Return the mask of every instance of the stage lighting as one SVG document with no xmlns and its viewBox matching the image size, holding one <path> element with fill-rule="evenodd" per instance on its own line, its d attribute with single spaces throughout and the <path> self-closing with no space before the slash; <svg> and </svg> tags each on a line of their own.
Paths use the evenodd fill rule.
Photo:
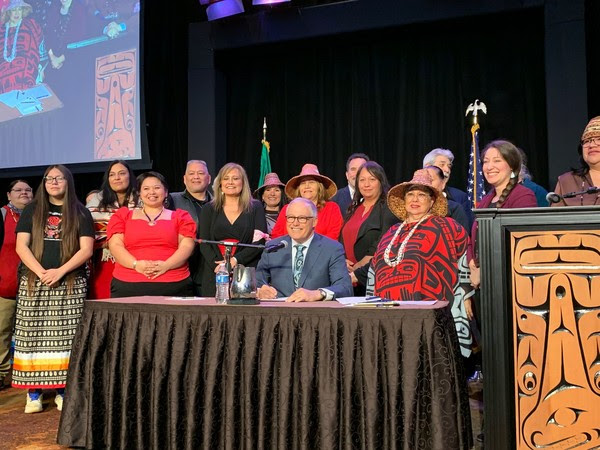
<svg viewBox="0 0 600 450">
<path fill-rule="evenodd" d="M 245 11 L 241 0 L 221 0 L 216 2 L 208 0 L 210 4 L 206 10 L 207 16 L 209 21 L 211 21 L 219 19 L 237 14 L 243 13 Z M 201 3 L 204 0 L 200 0 Z"/>
<path fill-rule="evenodd" d="M 281 3 L 288 2 L 291 0 L 253 0 L 252 3 L 254 5 L 265 5 Z"/>
</svg>

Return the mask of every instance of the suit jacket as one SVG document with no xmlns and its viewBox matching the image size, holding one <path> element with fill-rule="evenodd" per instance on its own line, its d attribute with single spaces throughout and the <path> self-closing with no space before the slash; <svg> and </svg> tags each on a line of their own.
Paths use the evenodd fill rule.
<svg viewBox="0 0 600 450">
<path fill-rule="evenodd" d="M 461 205 L 466 215 L 468 222 L 468 226 L 467 230 L 470 230 L 472 226 L 475 219 L 468 197 L 467 193 L 459 189 L 447 185 L 446 190 L 447 198 Z"/>
<path fill-rule="evenodd" d="M 299 287 L 311 290 L 323 288 L 333 291 L 336 297 L 343 297 L 352 296 L 353 290 L 350 277 L 347 270 L 343 245 L 325 236 L 315 233 L 311 243 L 306 254 L 301 276 L 299 282 Z M 275 288 L 279 297 L 288 297 L 296 290 L 293 280 L 291 238 L 287 235 L 270 241 L 270 246 L 286 240 L 288 247 L 272 253 L 263 252 L 256 270 L 257 288 L 267 283 Z"/>
<path fill-rule="evenodd" d="M 346 186 L 338 191 L 330 200 L 338 204 L 340 208 L 342 216 L 345 220 L 347 211 L 352 201 L 350 193 L 349 186 Z"/>
</svg>

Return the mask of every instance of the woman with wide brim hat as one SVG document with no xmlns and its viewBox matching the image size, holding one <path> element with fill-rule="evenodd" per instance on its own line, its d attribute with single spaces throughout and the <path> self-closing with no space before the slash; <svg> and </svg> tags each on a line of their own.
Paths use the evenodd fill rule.
<svg viewBox="0 0 600 450">
<path fill-rule="evenodd" d="M 22 0 L 11 0 L 2 9 L 0 29 L 0 94 L 18 89 L 23 90 L 33 87 L 37 83 L 38 73 L 38 66 L 40 62 L 40 46 L 43 40 L 43 34 L 40 26 L 33 18 L 29 16 L 32 11 L 32 6 Z"/>
<path fill-rule="evenodd" d="M 337 185 L 329 178 L 320 174 L 317 166 L 309 163 L 304 165 L 299 175 L 292 177 L 287 183 L 284 190 L 290 199 L 301 197 L 305 198 L 313 202 L 317 207 L 318 212 L 317 221 L 314 231 L 337 241 L 343 222 L 343 218 L 339 207 L 335 202 L 329 201 L 337 191 Z M 271 233 L 272 238 L 287 235 L 286 217 L 287 205 L 284 206 L 274 227 Z"/>
<path fill-rule="evenodd" d="M 267 232 L 270 233 L 275 225 L 281 210 L 288 202 L 288 198 L 284 193 L 285 184 L 280 181 L 278 174 L 273 172 L 265 175 L 263 184 L 254 191 L 253 197 L 262 202 L 265 212 L 265 217 L 267 225 Z"/>
<path fill-rule="evenodd" d="M 9 20 L 10 16 L 10 11 L 20 8 L 22 14 L 20 18 L 24 18 L 32 12 L 32 6 L 22 0 L 10 0 L 7 4 L 2 7 L 2 15 L 0 21 L 3 24 Z"/>
<path fill-rule="evenodd" d="M 383 236 L 371 261 L 367 292 L 383 298 L 395 300 L 446 300 L 450 302 L 454 299 L 454 290 L 458 277 L 458 260 L 466 251 L 468 239 L 466 230 L 452 219 L 446 217 L 447 205 L 445 197 L 433 186 L 431 177 L 426 169 L 416 170 L 411 180 L 394 186 L 388 193 L 387 199 L 389 210 L 403 222 L 391 227 Z"/>
</svg>

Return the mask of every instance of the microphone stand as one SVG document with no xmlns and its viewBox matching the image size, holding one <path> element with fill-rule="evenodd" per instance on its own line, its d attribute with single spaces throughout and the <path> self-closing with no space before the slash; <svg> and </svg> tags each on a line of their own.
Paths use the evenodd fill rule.
<svg viewBox="0 0 600 450">
<path fill-rule="evenodd" d="M 562 196 L 563 200 L 565 198 L 573 198 L 578 196 L 579 195 L 596 194 L 600 191 L 600 187 L 593 186 L 585 190 L 574 192 L 567 193 L 563 195 Z"/>
<path fill-rule="evenodd" d="M 231 265 L 231 253 L 233 247 L 245 247 L 263 249 L 266 247 L 264 244 L 247 244 L 238 242 L 222 241 L 218 241 L 203 239 L 195 239 L 195 242 L 199 244 L 204 244 L 223 245 L 225 248 L 225 253 L 224 258 L 225 262 L 225 266 L 228 273 L 231 274 L 232 270 Z"/>
</svg>

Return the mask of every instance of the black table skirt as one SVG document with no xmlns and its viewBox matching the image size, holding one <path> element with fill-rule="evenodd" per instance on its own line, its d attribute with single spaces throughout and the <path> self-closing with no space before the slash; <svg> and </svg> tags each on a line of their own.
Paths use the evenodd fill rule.
<svg viewBox="0 0 600 450">
<path fill-rule="evenodd" d="M 148 449 L 418 449 L 468 449 L 472 443 L 468 399 L 452 317 L 446 308 L 401 310 L 396 308 L 298 308 L 250 306 L 194 306 L 87 302 L 72 350 L 65 400 L 57 440 L 62 445 L 92 448 Z"/>
</svg>

